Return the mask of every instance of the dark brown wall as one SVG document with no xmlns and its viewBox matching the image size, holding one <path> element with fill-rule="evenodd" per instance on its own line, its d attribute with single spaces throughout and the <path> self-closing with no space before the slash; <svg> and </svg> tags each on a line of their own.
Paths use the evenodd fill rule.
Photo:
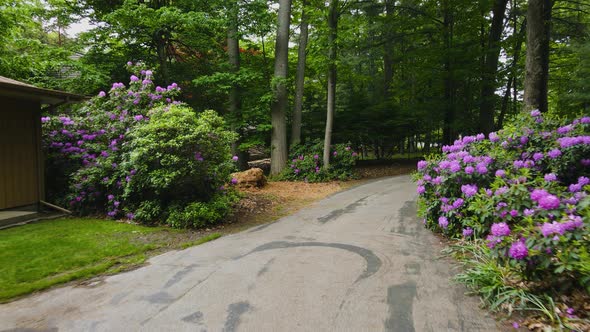
<svg viewBox="0 0 590 332">
<path fill-rule="evenodd" d="M 40 143 L 41 132 L 40 123 L 40 103 L 23 100 L 8 99 L 0 96 L 0 209 L 36 204 L 42 198 L 43 186 L 43 176 L 41 160 Z"/>
</svg>

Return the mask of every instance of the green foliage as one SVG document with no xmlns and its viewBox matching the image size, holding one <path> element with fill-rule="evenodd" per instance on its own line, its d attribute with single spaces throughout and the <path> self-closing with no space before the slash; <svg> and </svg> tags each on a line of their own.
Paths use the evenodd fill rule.
<svg viewBox="0 0 590 332">
<path fill-rule="evenodd" d="M 323 165 L 323 160 L 322 156 L 323 150 L 323 142 L 318 140 L 301 145 L 295 146 L 291 148 L 291 159 L 290 167 L 285 169 L 278 178 L 284 180 L 315 182 L 319 182 L 337 180 L 348 180 L 354 178 L 354 173 L 353 169 L 357 158 L 357 153 L 352 150 L 349 144 L 334 144 L 331 149 L 330 167 L 326 169 Z"/>
<path fill-rule="evenodd" d="M 201 228 L 209 226 L 216 223 L 216 221 L 222 220 L 231 213 L 234 204 L 239 200 L 239 196 L 232 189 L 213 196 L 208 202 L 194 202 L 184 206 L 177 205 L 170 208 L 170 212 L 168 217 L 165 222 L 175 228 Z"/>
</svg>

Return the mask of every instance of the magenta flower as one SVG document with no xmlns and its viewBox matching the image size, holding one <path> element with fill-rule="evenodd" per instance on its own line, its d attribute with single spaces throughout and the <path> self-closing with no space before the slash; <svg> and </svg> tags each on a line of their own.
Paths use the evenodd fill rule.
<svg viewBox="0 0 590 332">
<path fill-rule="evenodd" d="M 550 237 L 550 236 L 555 234 L 562 235 L 564 234 L 565 230 L 560 223 L 553 221 L 555 222 L 549 223 L 545 222 L 540 227 L 542 235 L 545 237 Z"/>
<path fill-rule="evenodd" d="M 509 250 L 509 256 L 517 260 L 521 260 L 527 257 L 528 255 L 528 249 L 526 245 L 526 244 L 519 240 L 520 241 L 513 242 Z"/>
<path fill-rule="evenodd" d="M 553 173 L 547 173 L 549 174 L 545 174 L 544 179 L 548 182 L 552 182 L 557 180 L 557 176 Z"/>
<path fill-rule="evenodd" d="M 475 185 L 466 184 L 461 186 L 461 190 L 465 195 L 466 197 L 470 197 L 474 196 L 477 192 L 478 191 L 478 187 Z"/>
<path fill-rule="evenodd" d="M 491 132 L 489 135 L 489 140 L 492 142 L 497 142 L 499 141 L 499 137 L 496 132 Z"/>
<path fill-rule="evenodd" d="M 445 229 L 448 227 L 448 220 L 445 216 L 441 216 L 438 218 L 438 222 L 439 226 Z"/>
<path fill-rule="evenodd" d="M 535 189 L 531 192 L 530 197 L 533 201 L 539 201 L 541 198 L 546 196 L 550 194 L 549 193 L 543 189 Z"/>
<path fill-rule="evenodd" d="M 560 150 L 558 149 L 554 149 L 550 151 L 549 151 L 547 155 L 552 159 L 558 158 L 562 154 Z"/>
<path fill-rule="evenodd" d="M 240 158 L 236 155 L 235 154 L 232 158 L 233 161 L 238 161 L 239 159 Z"/>
<path fill-rule="evenodd" d="M 101 98 L 106 96 L 106 93 L 104 91 L 100 91 L 98 95 L 98 97 L 102 97 Z"/>
<path fill-rule="evenodd" d="M 556 209 L 560 206 L 560 201 L 558 197 L 557 196 L 548 194 L 542 197 L 538 200 L 539 207 L 545 210 L 549 210 Z"/>
<path fill-rule="evenodd" d="M 417 163 L 417 168 L 418 170 L 422 170 L 426 168 L 428 165 L 427 161 L 421 160 Z M 314 159 L 318 159 L 318 155 L 316 155 L 315 154 Z"/>
<path fill-rule="evenodd" d="M 491 234 L 496 237 L 510 236 L 510 230 L 509 226 L 506 223 L 502 222 L 500 223 L 496 223 L 492 224 L 491 229 Z"/>
<path fill-rule="evenodd" d="M 417 193 L 421 195 L 421 194 L 425 193 L 426 190 L 425 187 L 420 185 L 421 186 L 417 186 Z"/>
<path fill-rule="evenodd" d="M 236 185 L 238 183 L 238 179 L 236 178 L 232 178 L 231 180 L 231 184 Z"/>
<path fill-rule="evenodd" d="M 469 227 L 467 227 L 463 229 L 462 233 L 463 237 L 469 237 L 473 235 L 473 229 Z"/>
</svg>

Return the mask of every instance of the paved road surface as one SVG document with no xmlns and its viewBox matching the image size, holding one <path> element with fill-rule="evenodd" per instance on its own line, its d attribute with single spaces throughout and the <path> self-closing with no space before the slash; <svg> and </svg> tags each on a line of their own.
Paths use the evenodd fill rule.
<svg viewBox="0 0 590 332">
<path fill-rule="evenodd" d="M 494 331 L 498 329 L 495 321 L 478 308 L 478 300 L 464 295 L 465 289 L 451 283 L 452 269 L 447 260 L 439 259 L 440 243 L 415 217 L 415 186 L 407 175 L 379 180 L 339 193 L 305 210 L 269 225 L 261 226 L 199 246 L 154 257 L 146 267 L 93 282 L 89 285 L 59 288 L 0 306 L 0 331 L 313 331 Z"/>
</svg>

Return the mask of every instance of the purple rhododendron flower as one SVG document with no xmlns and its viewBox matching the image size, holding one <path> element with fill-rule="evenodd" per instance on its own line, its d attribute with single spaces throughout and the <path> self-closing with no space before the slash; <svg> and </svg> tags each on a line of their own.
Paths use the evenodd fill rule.
<svg viewBox="0 0 590 332">
<path fill-rule="evenodd" d="M 461 198 L 459 198 L 453 202 L 452 206 L 454 209 L 458 209 L 460 207 L 464 204 L 464 200 Z"/>
<path fill-rule="evenodd" d="M 478 191 L 478 187 L 475 185 L 466 184 L 461 186 L 461 190 L 465 195 L 466 197 L 470 197 L 474 196 L 477 192 Z"/>
<path fill-rule="evenodd" d="M 428 165 L 427 161 L 421 160 L 417 163 L 417 169 L 420 170 L 424 170 Z M 318 159 L 318 155 L 316 155 L 315 154 L 314 159 Z"/>
<path fill-rule="evenodd" d="M 239 159 L 240 158 L 236 155 L 235 154 L 232 158 L 233 161 L 238 161 Z"/>
<path fill-rule="evenodd" d="M 533 117 L 537 117 L 541 116 L 541 112 L 537 109 L 533 110 L 532 110 L 530 114 Z"/>
<path fill-rule="evenodd" d="M 418 194 L 422 194 L 425 193 L 426 190 L 424 186 L 418 186 L 416 191 L 417 191 Z"/>
<path fill-rule="evenodd" d="M 497 244 L 502 242 L 502 238 L 489 234 L 486 238 L 487 241 L 486 246 L 491 249 L 495 248 L 495 247 Z"/>
<path fill-rule="evenodd" d="M 505 186 L 499 188 L 495 191 L 495 195 L 498 196 L 502 195 L 507 192 L 509 188 Z"/>
<path fill-rule="evenodd" d="M 98 95 L 98 97 L 102 97 L 101 98 L 106 96 L 106 93 L 104 91 L 100 91 Z"/>
<path fill-rule="evenodd" d="M 506 173 L 504 170 L 500 169 L 496 171 L 495 174 L 496 177 L 504 177 Z"/>
<path fill-rule="evenodd" d="M 515 258 L 513 259 L 521 260 L 527 257 L 528 255 L 528 249 L 526 245 L 526 244 L 519 240 L 520 241 L 513 242 L 509 250 L 509 253 L 510 257 Z"/>
<path fill-rule="evenodd" d="M 477 163 L 476 169 L 479 174 L 485 174 L 489 171 L 488 170 L 486 166 L 485 163 L 479 163 L 478 165 Z"/>
<path fill-rule="evenodd" d="M 467 227 L 463 229 L 462 233 L 463 237 L 471 237 L 469 236 L 473 235 L 473 229 L 469 227 Z"/>
<path fill-rule="evenodd" d="M 533 154 L 533 158 L 536 162 L 537 161 L 543 158 L 544 157 L 543 153 L 538 152 Z"/>
<path fill-rule="evenodd" d="M 496 132 L 493 132 L 489 133 L 489 140 L 492 142 L 497 142 L 499 141 L 499 137 Z"/>
<path fill-rule="evenodd" d="M 107 197 L 109 201 L 112 201 L 114 199 L 114 195 L 111 194 L 110 193 Z"/>
<path fill-rule="evenodd" d="M 438 225 L 444 229 L 446 229 L 448 226 L 448 219 L 446 217 L 442 216 L 441 215 L 438 219 Z"/>
<path fill-rule="evenodd" d="M 571 184 L 568 188 L 569 192 L 571 192 L 573 193 L 581 191 L 582 187 L 579 183 L 575 184 Z"/>
<path fill-rule="evenodd" d="M 496 223 L 492 224 L 491 229 L 491 234 L 496 237 L 510 236 L 510 230 L 509 226 L 506 223 L 502 222 L 500 223 Z"/>
<path fill-rule="evenodd" d="M 536 189 L 531 192 L 530 197 L 533 201 L 537 201 L 541 199 L 543 197 L 547 195 L 549 195 L 548 192 L 543 189 Z"/>
<path fill-rule="evenodd" d="M 523 212 L 524 216 L 532 216 L 534 214 L 534 210 L 532 209 L 525 209 Z"/>
<path fill-rule="evenodd" d="M 238 183 L 238 179 L 236 178 L 232 178 L 231 180 L 231 184 L 236 185 Z"/>
<path fill-rule="evenodd" d="M 583 187 L 589 184 L 590 184 L 590 178 L 583 176 L 582 176 L 578 178 L 578 184 Z"/>
<path fill-rule="evenodd" d="M 452 161 L 449 166 L 450 171 L 455 173 L 460 171 L 461 170 L 461 166 L 459 162 L 457 161 Z"/>
<path fill-rule="evenodd" d="M 549 174 L 545 174 L 544 179 L 548 182 L 552 182 L 557 180 L 557 176 L 553 173 L 547 173 Z"/>
<path fill-rule="evenodd" d="M 586 167 L 590 166 L 590 159 L 583 159 L 579 162 L 584 166 Z"/>
<path fill-rule="evenodd" d="M 554 149 L 550 151 L 549 151 L 547 155 L 550 157 L 548 158 L 554 159 L 560 156 L 561 156 L 562 152 L 558 149 Z"/>
<path fill-rule="evenodd" d="M 558 197 L 554 195 L 549 194 L 542 197 L 538 200 L 539 207 L 545 210 L 549 210 L 556 209 L 560 206 L 560 201 Z"/>
<path fill-rule="evenodd" d="M 544 237 L 548 237 L 555 234 L 562 235 L 563 235 L 565 231 L 560 223 L 553 221 L 555 222 L 549 223 L 546 222 L 541 225 L 541 232 Z"/>
</svg>

